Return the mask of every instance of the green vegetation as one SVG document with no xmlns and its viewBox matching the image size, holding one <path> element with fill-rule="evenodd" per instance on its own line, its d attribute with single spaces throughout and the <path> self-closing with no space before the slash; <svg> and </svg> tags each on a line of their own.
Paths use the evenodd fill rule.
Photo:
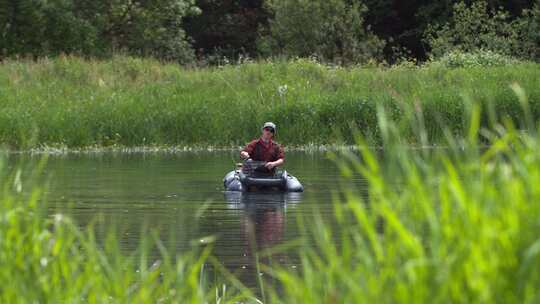
<svg viewBox="0 0 540 304">
<path fill-rule="evenodd" d="M 538 122 L 540 118 L 540 8 L 531 1 L 414 1 L 407 3 L 391 0 L 280 0 L 240 1 L 178 0 L 140 1 L 0 0 L 0 149 L 179 146 L 236 146 L 257 135 L 262 122 L 271 120 L 278 124 L 277 139 L 288 146 L 342 144 L 358 144 L 358 152 L 331 154 L 343 174 L 343 188 L 335 192 L 335 217 L 330 223 L 319 217 L 298 219 L 302 238 L 255 254 L 257 261 L 282 251 L 301 259 L 297 269 L 257 264 L 259 292 L 247 289 L 212 256 L 211 243 L 180 254 L 168 249 L 158 235 L 143 229 L 143 241 L 135 252 L 122 252 L 114 229 L 104 238 L 97 237 L 92 224 L 82 229 L 65 214 L 47 214 L 45 190 L 38 173 L 29 176 L 0 167 L 0 303 L 230 303 L 374 303 L 540 303 L 540 204 L 540 135 Z M 367 192 L 357 192 L 347 179 L 359 175 L 368 183 Z M 374 153 L 372 146 L 385 148 Z"/>
<path fill-rule="evenodd" d="M 520 115 L 525 132 L 517 131 L 508 120 L 490 126 L 493 131 L 480 128 L 480 105 L 475 102 L 467 112 L 467 127 L 462 150 L 451 135 L 446 139 L 452 148 L 443 150 L 412 150 L 405 145 L 398 124 L 387 118 L 388 114 L 381 107 L 376 113 L 385 148 L 382 155 L 376 155 L 359 139 L 360 154 L 333 155 L 345 178 L 343 185 L 334 202 L 336 223 L 330 225 L 319 218 L 300 218 L 299 227 L 305 236 L 290 244 L 260 252 L 261 257 L 285 250 L 297 255 L 302 259 L 297 270 L 260 265 L 261 269 L 274 278 L 274 285 L 264 284 L 265 303 L 359 303 L 363 302 L 418 303 L 537 303 L 540 297 L 537 287 L 540 283 L 540 242 L 537 232 L 540 227 L 540 189 L 540 136 L 530 114 L 527 98 L 520 87 L 513 86 L 525 114 Z M 0 301 L 10 303 L 47 302 L 66 301 L 72 303 L 141 303 L 161 301 L 165 303 L 256 302 L 253 294 L 227 273 L 223 273 L 228 289 L 214 283 L 201 284 L 199 270 L 206 260 L 218 265 L 204 249 L 200 259 L 189 253 L 173 259 L 157 237 L 149 238 L 142 250 L 127 255 L 119 252 L 116 239 L 111 235 L 103 245 L 97 244 L 91 231 L 80 231 L 64 215 L 45 217 L 38 202 L 42 197 L 40 189 L 26 183 L 19 173 L 2 178 L 4 186 L 0 194 L 0 277 L 3 283 L 0 287 Z M 359 193 L 347 185 L 347 177 L 360 174 L 368 183 L 367 193 Z M 146 250 L 155 243 L 161 254 L 160 262 L 149 266 Z M 411 123 L 422 126 L 422 114 L 410 112 Z M 426 132 L 422 127 L 418 127 L 420 137 Z M 481 142 L 490 143 L 486 150 Z"/>
<path fill-rule="evenodd" d="M 479 128 L 480 111 L 477 105 L 469 111 L 468 129 L 464 149 L 416 150 L 403 145 L 397 126 L 379 114 L 380 123 L 385 126 L 385 149 L 379 156 L 361 144 L 360 155 L 351 154 L 334 156 L 346 176 L 361 175 L 369 183 L 367 193 L 359 193 L 352 187 L 343 186 L 341 193 L 336 195 L 335 214 L 338 224 L 330 225 L 318 217 L 309 225 L 301 225 L 309 236 L 296 250 L 301 257 L 302 268 L 297 274 L 285 269 L 277 270 L 275 275 L 286 288 L 278 303 L 356 303 L 371 302 L 396 303 L 537 303 L 540 297 L 537 286 L 540 282 L 540 240 L 536 232 L 540 227 L 540 192 L 537 186 L 540 181 L 540 139 L 538 129 L 527 115 L 521 116 L 529 127 L 527 133 L 519 132 L 509 124 L 493 126 L 494 132 Z M 526 99 L 519 87 L 515 87 L 526 111 L 527 105 Z M 479 146 L 479 138 L 489 142 L 489 148 L 484 149 Z"/>
<path fill-rule="evenodd" d="M 490 10 L 486 1 L 477 1 L 468 6 L 463 2 L 455 3 L 453 10 L 452 18 L 445 24 L 428 27 L 425 34 L 427 43 L 431 46 L 431 55 L 437 58 L 454 51 L 469 52 L 476 52 L 480 50 L 486 50 L 500 54 L 531 60 L 540 58 L 540 37 L 538 33 L 540 26 L 540 8 L 536 6 L 530 10 L 524 10 L 519 18 L 512 18 L 508 12 L 500 8 L 496 10 Z"/>
<path fill-rule="evenodd" d="M 72 0 L 55 0 L 47 1 L 25 0 L 0 0 L 0 58 L 9 57 L 26 56 L 34 58 L 64 54 L 72 54 L 95 57 L 109 57 L 115 52 L 121 51 L 134 56 L 148 56 L 185 63 L 192 62 L 194 58 L 194 52 L 189 43 L 181 22 L 185 16 L 200 12 L 193 4 L 193 0 L 126 1 L 122 0 L 81 2 Z"/>
<path fill-rule="evenodd" d="M 471 51 L 482 48 L 520 59 L 539 61 L 540 57 L 540 12 L 537 1 L 525 0 L 496 0 L 436 1 L 416 0 L 405 2 L 394 0 L 260 0 L 244 1 L 186 0 L 98 0 L 82 2 L 75 0 L 0 0 L 0 60 L 7 58 L 36 58 L 56 56 L 64 54 L 95 58 L 109 58 L 120 52 L 132 56 L 151 57 L 192 66 L 215 65 L 224 60 L 234 61 L 240 58 L 255 58 L 259 60 L 271 58 L 317 57 L 327 63 L 350 65 L 373 61 L 395 63 L 405 58 L 423 63 L 432 56 L 439 57 L 454 50 Z"/>
<path fill-rule="evenodd" d="M 208 69 L 185 69 L 173 64 L 162 64 L 156 61 L 119 57 L 109 61 L 96 61 L 67 57 L 30 61 L 7 61 L 0 65 L 0 143 L 12 149 L 22 149 L 55 145 L 71 147 L 123 145 L 128 146 L 158 145 L 219 146 L 239 145 L 258 134 L 261 123 L 270 120 L 278 124 L 278 141 L 290 145 L 342 143 L 339 138 L 353 144 L 350 128 L 355 126 L 372 144 L 381 144 L 380 129 L 376 122 L 376 107 L 387 108 L 390 117 L 402 125 L 402 134 L 414 144 L 418 141 L 405 113 L 411 109 L 422 110 L 427 133 L 427 144 L 441 142 L 446 128 L 459 137 L 464 137 L 466 121 L 464 114 L 473 101 L 481 104 L 483 109 L 482 126 L 508 116 L 516 121 L 522 111 L 518 100 L 510 88 L 510 84 L 517 82 L 526 90 L 530 101 L 530 109 L 534 120 L 540 116 L 540 70 L 537 64 L 527 63 L 498 67 L 471 67 L 464 69 L 448 69 L 434 64 L 423 67 L 364 68 L 360 67 L 348 68 L 329 67 L 310 61 L 248 63 Z"/>
<path fill-rule="evenodd" d="M 430 63 L 436 65 L 438 64 L 444 67 L 451 68 L 485 67 L 496 66 L 508 66 L 514 64 L 519 64 L 519 61 L 512 57 L 501 55 L 495 52 L 487 50 L 479 50 L 472 52 L 464 52 L 457 50 L 450 52 Z"/>
<path fill-rule="evenodd" d="M 274 13 L 274 18 L 270 21 L 269 34 L 259 42 L 262 53 L 269 55 L 283 55 L 290 58 L 315 56 L 326 62 L 333 62 L 341 64 L 366 63 L 372 60 L 382 60 L 382 51 L 385 43 L 372 33 L 363 28 L 364 18 L 367 8 L 362 3 L 358 2 L 351 4 L 343 0 L 317 0 L 313 1 L 297 0 L 277 0 L 275 1 L 268 1 L 268 5 Z"/>
</svg>

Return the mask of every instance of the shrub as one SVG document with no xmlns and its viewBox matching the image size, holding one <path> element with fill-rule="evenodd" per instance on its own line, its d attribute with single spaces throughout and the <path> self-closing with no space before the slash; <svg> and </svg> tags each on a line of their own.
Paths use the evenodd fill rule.
<svg viewBox="0 0 540 304">
<path fill-rule="evenodd" d="M 524 58 L 532 59 L 537 61 L 540 60 L 540 7 L 535 5 L 532 9 L 523 11 L 522 17 L 515 21 L 515 26 L 518 32 L 520 38 L 519 42 L 516 46 L 515 55 Z"/>
<path fill-rule="evenodd" d="M 458 50 L 454 50 L 431 62 L 429 64 L 441 65 L 448 68 L 478 67 L 481 66 L 486 67 L 503 66 L 518 63 L 519 61 L 514 58 L 507 56 L 488 50 L 481 50 L 470 52 L 463 52 Z"/>
<path fill-rule="evenodd" d="M 446 23 L 442 25 L 430 25 L 424 34 L 425 40 L 431 49 L 431 57 L 438 58 L 452 51 L 471 52 L 486 50 L 509 56 L 518 56 L 525 59 L 538 59 L 538 29 L 538 18 L 539 14 L 537 7 L 531 10 L 525 10 L 520 18 L 512 20 L 509 13 L 501 9 L 497 10 L 489 10 L 486 1 L 478 1 L 468 6 L 463 2 L 455 4 L 452 18 Z"/>
<path fill-rule="evenodd" d="M 364 24 L 364 16 L 367 10 L 366 6 L 357 0 L 351 4 L 347 1 L 341 0 L 270 0 L 268 4 L 270 10 L 275 16 L 270 22 L 268 33 L 259 42 L 259 48 L 262 53 L 268 55 L 284 55 L 290 57 L 307 57 L 314 56 L 325 61 L 348 64 L 365 63 L 372 59 L 381 58 L 384 42 L 372 33 Z"/>
<path fill-rule="evenodd" d="M 0 53 L 1 57 L 31 56 L 38 57 L 55 56 L 61 54 L 73 54 L 100 57 L 110 55 L 115 51 L 120 50 L 130 55 L 149 56 L 186 63 L 194 60 L 194 53 L 182 27 L 183 18 L 187 15 L 199 13 L 193 5 L 193 0 L 126 1 L 90 1 L 56 0 L 44 1 L 28 0 L 0 1 Z"/>
</svg>

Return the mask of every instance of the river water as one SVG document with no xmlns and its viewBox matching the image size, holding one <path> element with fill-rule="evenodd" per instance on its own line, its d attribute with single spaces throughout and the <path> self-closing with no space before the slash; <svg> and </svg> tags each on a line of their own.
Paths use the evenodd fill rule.
<svg viewBox="0 0 540 304">
<path fill-rule="evenodd" d="M 315 210 L 330 221 L 332 217 L 332 190 L 338 188 L 339 172 L 333 163 L 325 157 L 324 153 L 292 152 L 287 153 L 285 169 L 303 183 L 306 192 L 285 194 L 275 193 L 228 193 L 223 190 L 222 178 L 238 160 L 238 152 L 184 152 L 180 153 L 117 153 L 71 154 L 49 157 L 45 171 L 49 184 L 46 196 L 50 213 L 68 213 L 82 226 L 93 224 L 98 238 L 103 237 L 113 226 L 117 230 L 123 251 L 129 252 L 137 248 L 143 229 L 147 228 L 157 231 L 165 244 L 180 253 L 191 248 L 194 244 L 213 240 L 213 255 L 248 286 L 255 282 L 256 270 L 254 252 L 297 239 L 301 232 L 296 222 L 299 214 L 308 219 Z M 287 267 L 297 268 L 295 259 L 286 255 L 279 255 L 272 261 L 263 261 L 263 263 L 276 262 Z M 357 180 L 358 187 L 362 187 L 362 182 Z M 18 162 L 15 156 L 12 163 Z"/>
</svg>

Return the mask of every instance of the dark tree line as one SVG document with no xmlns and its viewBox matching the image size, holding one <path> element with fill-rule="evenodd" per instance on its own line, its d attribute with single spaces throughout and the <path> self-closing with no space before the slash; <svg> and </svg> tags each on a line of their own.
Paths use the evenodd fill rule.
<svg viewBox="0 0 540 304">
<path fill-rule="evenodd" d="M 254 58 L 273 56 L 299 57 L 312 56 L 338 63 L 361 63 L 371 60 L 392 62 L 404 57 L 425 60 L 428 56 L 455 49 L 467 51 L 484 48 L 510 55 L 537 60 L 540 31 L 538 13 L 539 0 L 471 0 L 463 1 L 441 0 L 437 1 L 419 0 L 149 0 L 100 0 L 88 1 L 66 0 L 0 0 L 0 53 L 1 57 L 20 56 L 53 56 L 63 53 L 104 58 L 118 51 L 137 56 L 149 56 L 186 63 L 197 61 L 212 62 L 212 58 L 248 56 Z M 466 38 L 473 33 L 466 28 L 482 31 L 480 41 Z M 492 24 L 492 28 L 476 29 L 478 24 Z M 491 43 L 489 39 L 496 40 L 498 44 Z M 484 18 L 475 23 L 473 19 Z"/>
<path fill-rule="evenodd" d="M 222 56 L 233 58 L 241 54 L 253 57 L 257 56 L 257 49 L 256 42 L 259 36 L 259 29 L 267 25 L 270 17 L 269 11 L 265 8 L 263 0 L 197 0 L 196 4 L 202 13 L 186 17 L 184 21 L 185 29 L 192 40 L 193 46 L 199 56 Z"/>
<path fill-rule="evenodd" d="M 246 54 L 252 57 L 257 57 L 262 53 L 256 43 L 265 32 L 275 16 L 275 12 L 269 4 L 301 4 L 311 1 L 299 1 L 283 0 L 273 1 L 225 0 L 221 1 L 205 0 L 200 0 L 196 3 L 202 10 L 202 14 L 185 19 L 187 33 L 194 41 L 194 46 L 199 50 L 208 55 L 217 53 L 229 57 L 234 57 L 240 54 Z M 430 25 L 444 24 L 450 20 L 453 15 L 455 5 L 461 2 L 453 0 L 410 0 L 406 1 L 394 0 L 347 0 L 347 1 L 327 1 L 335 6 L 339 2 L 349 5 L 363 5 L 367 9 L 363 16 L 363 28 L 368 29 L 380 39 L 386 42 L 383 48 L 384 58 L 391 61 L 401 56 L 408 56 L 421 60 L 425 60 L 431 51 L 431 46 L 425 40 L 426 31 Z M 488 10 L 497 10 L 501 8 L 509 13 L 509 18 L 519 18 L 524 10 L 531 9 L 536 5 L 540 4 L 539 0 L 486 0 Z M 468 0 L 463 3 L 470 5 L 478 1 Z M 306 17 L 311 18 L 314 14 L 307 12 Z M 292 18 L 299 18 L 298 13 Z"/>
<path fill-rule="evenodd" d="M 375 33 L 380 37 L 388 41 L 391 41 L 386 50 L 387 56 L 392 56 L 393 52 L 392 47 L 405 48 L 410 51 L 414 58 L 425 59 L 430 50 L 430 46 L 424 42 L 424 33 L 429 25 L 442 24 L 449 21 L 453 14 L 454 5 L 462 1 L 448 0 L 439 0 L 435 1 L 425 0 L 409 0 L 405 1 L 393 0 L 367 0 L 366 3 L 370 9 L 366 19 L 367 24 L 371 24 Z M 491 0 L 487 2 L 489 9 L 497 9 L 501 7 L 510 12 L 511 16 L 516 17 L 520 16 L 524 9 L 531 8 L 540 1 L 534 0 Z M 470 1 L 463 1 L 469 5 L 477 1 Z"/>
</svg>

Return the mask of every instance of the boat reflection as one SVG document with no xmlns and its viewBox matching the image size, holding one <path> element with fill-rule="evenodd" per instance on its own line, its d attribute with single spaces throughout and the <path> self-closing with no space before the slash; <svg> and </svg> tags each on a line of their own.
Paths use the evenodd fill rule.
<svg viewBox="0 0 540 304">
<path fill-rule="evenodd" d="M 257 276 L 262 276 L 265 274 L 257 270 L 257 263 L 269 266 L 273 265 L 290 266 L 294 264 L 286 253 L 281 252 L 259 255 L 264 250 L 283 243 L 284 239 L 291 239 L 291 233 L 287 233 L 287 209 L 292 208 L 302 200 L 302 193 L 281 193 L 271 192 L 267 193 L 255 192 L 225 192 L 225 197 L 227 201 L 229 208 L 238 210 L 240 214 L 241 258 L 237 261 L 235 269 L 229 269 L 239 277 L 241 281 L 252 287 L 256 286 L 258 281 Z"/>
</svg>

